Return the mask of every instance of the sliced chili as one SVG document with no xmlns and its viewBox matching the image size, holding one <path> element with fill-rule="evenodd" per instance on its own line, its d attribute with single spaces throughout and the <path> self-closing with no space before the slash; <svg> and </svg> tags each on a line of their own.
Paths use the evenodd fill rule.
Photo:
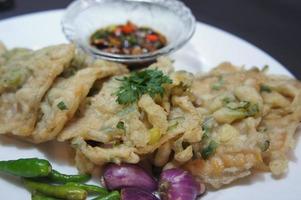
<svg viewBox="0 0 301 200">
<path fill-rule="evenodd" d="M 136 55 L 148 53 L 155 51 L 162 48 L 166 46 L 167 42 L 166 37 L 158 32 L 150 28 L 146 27 L 140 27 L 129 21 L 125 24 L 117 25 L 112 25 L 98 30 L 91 36 L 90 41 L 91 45 L 102 51 L 103 51 L 115 54 L 132 55 Z"/>
</svg>

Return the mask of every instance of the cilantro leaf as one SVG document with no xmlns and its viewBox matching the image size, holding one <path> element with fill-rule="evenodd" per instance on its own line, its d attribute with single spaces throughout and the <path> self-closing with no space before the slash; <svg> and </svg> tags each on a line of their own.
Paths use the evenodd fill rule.
<svg viewBox="0 0 301 200">
<path fill-rule="evenodd" d="M 148 94 L 152 97 L 153 97 L 158 94 L 162 96 L 163 96 L 164 90 L 163 85 L 166 84 L 170 84 L 173 82 L 172 81 L 168 76 L 164 75 L 162 71 L 155 69 L 147 69 L 145 70 L 131 73 L 130 76 L 122 78 L 123 79 L 118 79 L 116 80 L 123 82 L 116 93 L 117 97 L 117 102 L 120 104 L 130 104 L 135 102 L 144 94 Z"/>
</svg>

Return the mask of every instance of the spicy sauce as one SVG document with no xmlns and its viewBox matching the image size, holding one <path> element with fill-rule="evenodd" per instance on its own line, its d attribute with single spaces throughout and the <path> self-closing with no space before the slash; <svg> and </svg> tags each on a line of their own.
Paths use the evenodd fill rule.
<svg viewBox="0 0 301 200">
<path fill-rule="evenodd" d="M 147 53 L 153 52 L 166 46 L 167 42 L 166 37 L 158 32 L 150 28 L 146 27 L 140 27 L 129 21 L 125 24 L 119 25 L 114 25 L 99 29 L 90 37 L 90 44 L 100 50 L 106 52 L 115 54 L 132 55 L 146 54 Z"/>
</svg>

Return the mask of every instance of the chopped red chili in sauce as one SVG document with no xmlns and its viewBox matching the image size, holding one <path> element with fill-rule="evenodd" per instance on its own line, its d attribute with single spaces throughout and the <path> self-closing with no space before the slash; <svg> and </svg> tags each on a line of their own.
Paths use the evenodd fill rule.
<svg viewBox="0 0 301 200">
<path fill-rule="evenodd" d="M 140 27 L 129 21 L 125 24 L 119 25 L 114 25 L 99 29 L 91 36 L 90 41 L 91 45 L 102 51 L 115 54 L 132 55 L 136 55 L 148 53 L 155 51 L 162 48 L 166 46 L 167 42 L 166 37 L 158 32 L 150 28 L 146 27 Z"/>
</svg>

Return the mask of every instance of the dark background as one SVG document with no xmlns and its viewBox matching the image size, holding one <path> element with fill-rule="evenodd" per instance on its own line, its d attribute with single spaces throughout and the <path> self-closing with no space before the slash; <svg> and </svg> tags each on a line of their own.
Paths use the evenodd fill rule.
<svg viewBox="0 0 301 200">
<path fill-rule="evenodd" d="M 301 0 L 183 0 L 192 10 L 198 20 L 225 30 L 238 36 L 246 40 L 267 52 L 285 66 L 299 79 L 301 79 L 301 68 L 300 64 L 301 60 Z M 72 0 L 15 0 L 13 6 L 7 5 L 11 9 L 0 8 L 0 19 L 6 18 L 21 14 L 46 10 L 62 8 L 66 7 Z M 0 0 L 2 2 L 7 0 Z"/>
</svg>

